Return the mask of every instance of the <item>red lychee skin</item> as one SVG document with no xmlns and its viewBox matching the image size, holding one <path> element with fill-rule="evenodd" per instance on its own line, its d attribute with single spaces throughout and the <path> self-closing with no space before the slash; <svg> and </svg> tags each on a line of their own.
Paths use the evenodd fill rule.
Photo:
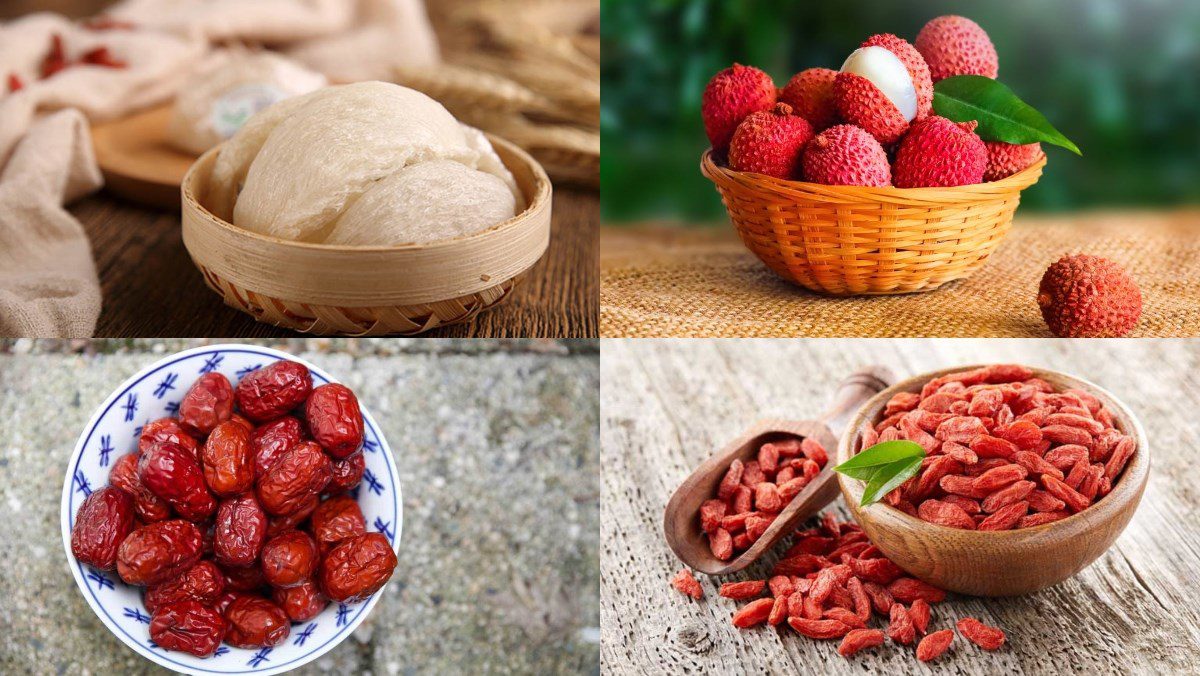
<svg viewBox="0 0 1200 676">
<path fill-rule="evenodd" d="M 862 43 L 861 47 L 876 46 L 886 48 L 898 57 L 908 70 L 913 81 L 917 97 L 917 109 L 914 121 L 923 119 L 932 113 L 933 86 L 929 68 L 924 59 L 916 48 L 905 40 L 895 35 L 886 33 L 872 36 Z"/>
<path fill-rule="evenodd" d="M 783 179 L 798 178 L 802 151 L 813 135 L 811 125 L 802 117 L 793 114 L 792 108 L 784 103 L 779 103 L 770 111 L 762 111 L 750 114 L 738 127 L 731 141 L 729 152 L 729 166 L 735 170 L 762 174 Z"/>
<path fill-rule="evenodd" d="M 921 29 L 915 41 L 915 46 L 928 65 L 933 82 L 957 75 L 979 75 L 995 79 L 998 74 L 998 58 L 995 48 L 986 32 L 975 22 L 964 17 L 953 15 L 946 15 L 932 19 Z"/>
<path fill-rule="evenodd" d="M 988 152 L 988 166 L 984 174 L 983 180 L 987 182 L 997 181 L 1017 173 L 1031 166 L 1041 159 L 1044 155 L 1039 143 L 1019 145 L 990 141 L 985 141 L 985 146 Z"/>
<path fill-rule="evenodd" d="M 977 125 L 975 121 L 956 123 L 939 116 L 932 116 L 913 124 L 898 148 L 892 168 L 894 185 L 900 188 L 947 187 L 981 183 L 988 160 L 986 147 L 974 130 Z"/>
<path fill-rule="evenodd" d="M 1086 254 L 1066 255 L 1048 268 L 1041 281 L 1037 300 L 1044 320 L 1053 334 L 1059 337 L 1078 338 L 1121 337 L 1129 333 L 1136 325 L 1141 313 L 1142 301 L 1140 290 L 1135 282 L 1124 269 L 1111 260 Z"/>
<path fill-rule="evenodd" d="M 778 92 L 770 76 L 757 68 L 736 64 L 717 73 L 708 83 L 703 93 L 701 110 L 706 132 L 714 150 L 719 153 L 725 152 L 738 125 L 751 113 L 770 109 L 776 102 Z"/>
<path fill-rule="evenodd" d="M 795 74 L 780 92 L 778 101 L 789 104 L 797 115 L 804 117 L 812 126 L 814 131 L 819 132 L 835 124 L 837 115 L 833 99 L 833 86 L 838 72 L 825 68 L 810 68 Z"/>
<path fill-rule="evenodd" d="M 885 146 L 890 146 L 898 141 L 909 129 L 910 121 L 906 120 L 893 103 L 869 80 L 856 74 L 841 72 L 836 75 L 834 87 L 835 110 L 842 120 L 861 127 L 870 133 Z M 874 46 L 885 48 L 897 56 L 906 67 L 913 82 L 917 97 L 917 110 L 913 122 L 926 118 L 931 113 L 933 92 L 929 70 L 923 59 L 913 46 L 903 39 L 891 34 L 879 34 L 870 37 L 859 46 L 863 48 Z"/>
<path fill-rule="evenodd" d="M 851 125 L 838 125 L 821 132 L 808 145 L 803 154 L 803 173 L 806 181 L 828 185 L 850 185 L 880 187 L 891 185 L 891 172 L 886 151 L 876 139 L 861 128 Z"/>
</svg>

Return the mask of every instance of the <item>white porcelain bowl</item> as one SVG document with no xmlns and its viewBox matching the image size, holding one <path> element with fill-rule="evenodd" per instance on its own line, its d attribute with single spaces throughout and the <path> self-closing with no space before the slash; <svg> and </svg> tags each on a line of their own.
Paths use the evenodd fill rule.
<svg viewBox="0 0 1200 676">
<path fill-rule="evenodd" d="M 256 650 L 240 649 L 222 643 L 215 655 L 202 659 L 182 652 L 163 650 L 149 639 L 149 615 L 142 600 L 141 588 L 124 584 L 115 572 L 100 571 L 77 561 L 71 553 L 71 531 L 78 505 L 92 491 L 107 484 L 111 466 L 121 455 L 136 449 L 142 425 L 177 413 L 178 401 L 200 375 L 214 370 L 227 376 L 234 385 L 246 373 L 281 359 L 303 363 L 311 370 L 314 386 L 338 381 L 313 364 L 281 351 L 252 345 L 226 344 L 190 349 L 161 359 L 122 383 L 97 410 L 81 434 L 70 460 L 62 492 L 61 529 L 67 558 L 80 591 L 100 619 L 126 645 L 160 666 L 187 674 L 276 674 L 299 667 L 326 653 L 351 634 L 372 609 L 383 590 L 361 603 L 332 604 L 311 621 L 293 624 L 288 638 L 278 646 Z M 358 392 L 365 425 L 364 444 L 365 471 L 361 485 L 352 492 L 360 504 L 369 530 L 385 533 L 398 553 L 403 522 L 401 488 L 394 456 L 363 400 L 370 400 L 369 392 Z"/>
</svg>

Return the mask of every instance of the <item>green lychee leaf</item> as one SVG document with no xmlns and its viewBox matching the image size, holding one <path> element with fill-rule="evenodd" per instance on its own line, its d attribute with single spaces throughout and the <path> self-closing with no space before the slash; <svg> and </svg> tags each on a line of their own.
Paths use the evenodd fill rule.
<svg viewBox="0 0 1200 676">
<path fill-rule="evenodd" d="M 1018 97 L 1003 83 L 983 76 L 963 75 L 944 79 L 935 84 L 933 106 L 935 113 L 956 122 L 978 121 L 976 132 L 983 140 L 1019 144 L 1039 142 L 1060 146 L 1082 156 L 1080 149 L 1054 127 L 1041 113 Z"/>
</svg>

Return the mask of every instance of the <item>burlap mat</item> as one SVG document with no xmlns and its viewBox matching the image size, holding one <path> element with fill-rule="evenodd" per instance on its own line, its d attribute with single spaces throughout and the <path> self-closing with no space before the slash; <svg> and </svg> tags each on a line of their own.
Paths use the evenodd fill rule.
<svg viewBox="0 0 1200 676">
<path fill-rule="evenodd" d="M 658 224 L 601 228 L 601 335 L 605 337 L 756 337 L 815 336 L 901 337 L 905 336 L 984 337 L 1051 337 L 1036 304 L 1037 288 L 1045 268 L 1064 253 L 1083 252 L 1110 258 L 1123 265 L 1139 283 L 1143 296 L 1143 315 L 1130 337 L 1200 336 L 1200 211 L 1152 213 L 1087 213 L 1055 218 L 1018 216 L 1009 235 L 985 266 L 971 277 L 926 293 L 891 296 L 835 298 L 818 295 L 777 277 L 742 246 L 730 225 L 715 229 L 685 229 Z"/>
</svg>

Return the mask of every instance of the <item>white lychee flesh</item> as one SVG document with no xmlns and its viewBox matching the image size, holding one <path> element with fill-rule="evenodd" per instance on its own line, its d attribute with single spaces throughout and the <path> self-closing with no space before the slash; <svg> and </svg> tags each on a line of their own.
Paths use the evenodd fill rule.
<svg viewBox="0 0 1200 676">
<path fill-rule="evenodd" d="M 842 65 L 841 71 L 858 75 L 872 82 L 893 104 L 905 119 L 911 122 L 915 117 L 917 110 L 917 93 L 909 71 L 902 61 L 888 49 L 878 46 L 869 46 L 855 50 Z"/>
</svg>

